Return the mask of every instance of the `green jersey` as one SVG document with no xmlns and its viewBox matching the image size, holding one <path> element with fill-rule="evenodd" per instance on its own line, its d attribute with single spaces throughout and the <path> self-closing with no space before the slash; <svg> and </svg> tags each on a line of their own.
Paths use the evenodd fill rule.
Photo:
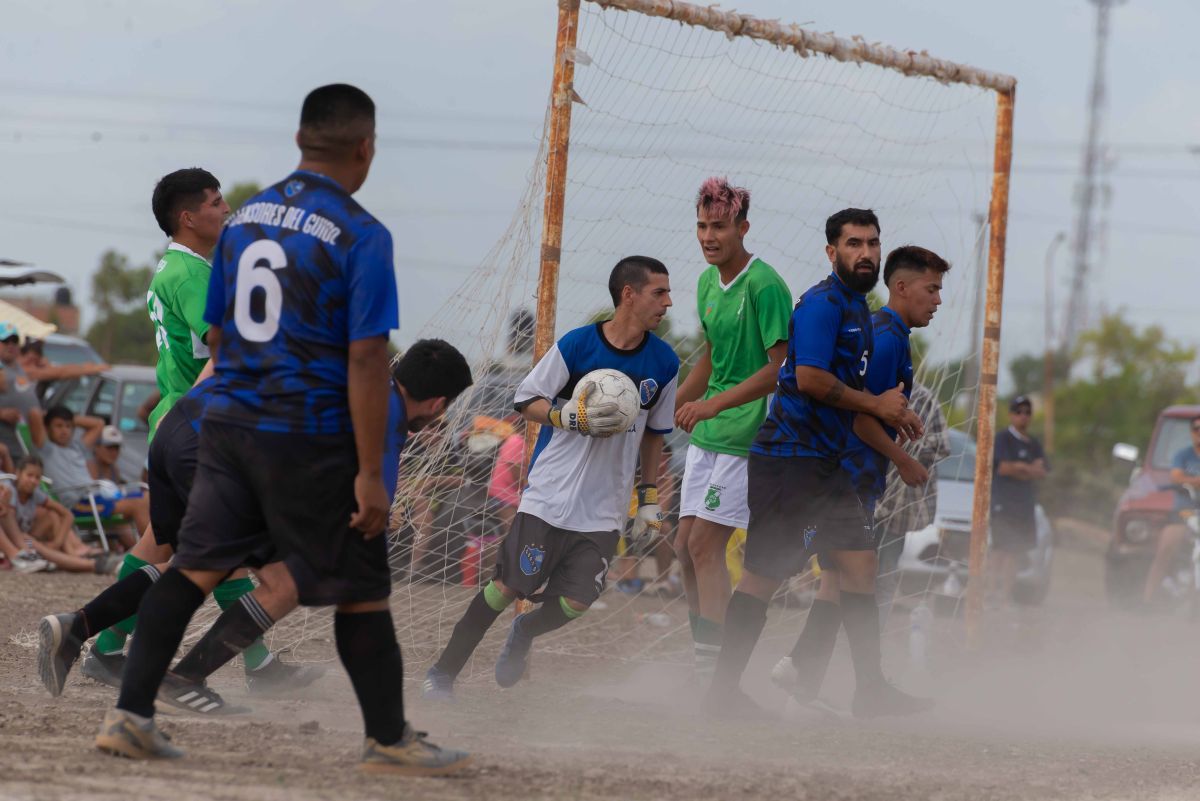
<svg viewBox="0 0 1200 801">
<path fill-rule="evenodd" d="M 727 285 L 723 285 L 717 267 L 710 265 L 699 278 L 697 294 L 699 315 L 706 339 L 711 348 L 712 371 L 704 398 L 712 397 L 744 381 L 768 363 L 767 349 L 787 339 L 793 304 L 790 292 L 785 282 L 773 268 L 760 259 L 752 257 L 748 265 Z M 715 452 L 745 457 L 766 415 L 768 400 L 764 397 L 724 411 L 715 417 L 697 424 L 690 439 L 693 445 Z"/>
<path fill-rule="evenodd" d="M 159 421 L 181 397 L 190 390 L 210 355 L 205 340 L 209 327 L 204 318 L 211 267 L 207 261 L 185 246 L 172 242 L 161 259 L 147 294 L 149 315 L 155 327 L 156 344 L 159 352 L 156 374 L 161 399 L 149 417 L 151 436 Z"/>
</svg>

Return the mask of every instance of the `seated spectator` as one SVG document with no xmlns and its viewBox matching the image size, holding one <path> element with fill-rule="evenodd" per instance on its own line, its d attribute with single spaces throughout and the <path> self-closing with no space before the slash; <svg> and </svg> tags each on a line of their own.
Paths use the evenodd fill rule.
<svg viewBox="0 0 1200 801">
<path fill-rule="evenodd" d="M 54 406 L 43 414 L 38 409 L 30 412 L 30 435 L 44 462 L 47 474 L 53 483 L 52 490 L 61 502 L 76 515 L 90 515 L 92 510 L 88 495 L 95 485 L 88 467 L 88 452 L 98 441 L 105 424 L 101 418 L 75 414 L 66 406 Z M 132 520 L 136 527 L 136 537 L 130 532 L 121 533 L 121 540 L 127 549 L 132 548 L 149 524 L 148 498 L 139 490 L 132 492 L 118 491 L 95 495 L 96 506 L 102 516 L 122 515 Z M 76 426 L 83 430 L 82 443 L 73 438 Z"/>
<path fill-rule="evenodd" d="M 0 525 L 0 561 L 0 569 L 15 570 L 20 573 L 28 573 L 39 572 L 51 569 L 50 564 L 39 557 L 33 549 L 24 547 L 25 537 L 19 533 L 15 525 L 10 527 Z M 0 482 L 0 508 L 7 507 L 13 492 L 5 482 Z"/>
<path fill-rule="evenodd" d="M 125 483 L 119 471 L 118 462 L 123 442 L 123 433 L 113 425 L 106 425 L 102 430 L 98 441 L 93 450 L 93 457 L 88 463 L 88 469 L 93 479 L 110 481 L 118 485 Z"/>
<path fill-rule="evenodd" d="M 5 480 L 3 484 L 8 501 L 0 509 L 0 526 L 10 540 L 22 540 L 43 560 L 64 571 L 110 574 L 115 572 L 120 563 L 118 555 L 87 548 L 74 531 L 74 518 L 68 509 L 48 496 L 41 487 L 43 468 L 42 460 L 35 456 L 26 456 L 20 460 L 15 480 Z"/>
</svg>

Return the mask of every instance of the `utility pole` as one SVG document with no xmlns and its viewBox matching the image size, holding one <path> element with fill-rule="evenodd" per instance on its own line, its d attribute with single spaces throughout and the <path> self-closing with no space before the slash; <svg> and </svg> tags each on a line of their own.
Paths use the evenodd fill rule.
<svg viewBox="0 0 1200 801">
<path fill-rule="evenodd" d="M 1101 187 L 1099 174 L 1102 168 L 1101 131 L 1106 101 L 1106 63 L 1111 9 L 1125 0 L 1089 0 L 1096 8 L 1095 46 L 1091 89 L 1089 95 L 1088 122 L 1084 146 L 1077 212 L 1072 244 L 1074 260 L 1071 288 L 1064 325 L 1063 348 L 1069 352 L 1079 335 L 1088 325 L 1087 312 L 1089 307 L 1087 292 L 1091 278 L 1093 233 L 1093 213 Z"/>
<path fill-rule="evenodd" d="M 1047 249 L 1045 260 L 1045 333 L 1043 383 L 1043 397 L 1044 429 L 1043 444 L 1047 455 L 1053 455 L 1054 451 L 1055 406 L 1054 395 L 1055 346 L 1053 328 L 1053 266 L 1055 251 L 1066 238 L 1065 232 L 1057 232 Z"/>
</svg>

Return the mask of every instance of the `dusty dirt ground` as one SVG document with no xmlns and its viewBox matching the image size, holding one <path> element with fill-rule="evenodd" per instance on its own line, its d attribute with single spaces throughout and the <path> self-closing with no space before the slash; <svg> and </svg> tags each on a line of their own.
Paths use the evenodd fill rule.
<svg viewBox="0 0 1200 801">
<path fill-rule="evenodd" d="M 39 616 L 76 607 L 106 584 L 98 578 L 0 573 L 0 799 L 364 799 L 368 798 L 613 799 L 970 799 L 976 801 L 1055 799 L 1195 799 L 1200 792 L 1199 626 L 1169 616 L 1143 617 L 1112 613 L 1101 598 L 1102 554 L 1095 539 L 1071 535 L 1057 553 L 1054 587 L 1044 608 L 989 614 L 986 641 L 977 654 L 964 654 L 959 621 L 940 620 L 928 672 L 909 663 L 904 618 L 887 636 L 889 671 L 902 685 L 937 696 L 937 710 L 917 719 L 871 723 L 720 723 L 701 717 L 687 668 L 673 661 L 581 658 L 566 634 L 535 653 L 531 680 L 502 692 L 487 677 L 500 635 L 490 636 L 453 705 L 431 705 L 420 700 L 412 677 L 407 683 L 410 718 L 436 741 L 472 750 L 476 766 L 460 778 L 405 780 L 364 777 L 353 769 L 361 742 L 360 720 L 347 679 L 335 667 L 300 698 L 270 701 L 246 696 L 237 666 L 226 667 L 212 682 L 233 702 L 251 704 L 253 715 L 217 719 L 160 715 L 161 724 L 188 753 L 180 762 L 148 764 L 117 760 L 92 750 L 91 739 L 115 693 L 72 674 L 62 698 L 49 699 L 36 678 L 32 645 Z M 766 680 L 769 667 L 791 645 L 796 618 L 769 627 L 743 685 L 769 709 L 783 710 L 785 697 Z M 853 675 L 842 643 L 832 667 L 827 696 L 848 706 Z M 428 648 L 406 649 L 410 676 L 424 672 Z M 400 592 L 396 612 L 400 629 L 412 593 Z M 686 653 L 686 633 L 674 632 L 675 653 Z M 665 635 L 642 628 L 636 635 L 651 640 Z M 577 636 L 605 636 L 601 625 Z"/>
</svg>

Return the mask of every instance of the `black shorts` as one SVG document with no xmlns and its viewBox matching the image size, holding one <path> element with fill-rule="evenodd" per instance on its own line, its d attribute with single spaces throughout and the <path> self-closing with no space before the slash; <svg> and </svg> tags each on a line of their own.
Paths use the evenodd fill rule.
<svg viewBox="0 0 1200 801">
<path fill-rule="evenodd" d="M 998 512 L 994 509 L 991 522 L 991 546 L 994 550 L 1017 553 L 1023 553 L 1033 549 L 1036 544 L 1036 517 L 1033 512 L 1023 513 Z"/>
<path fill-rule="evenodd" d="M 385 534 L 368 539 L 348 526 L 350 517 L 357 507 L 354 491 L 358 463 L 353 434 L 320 435 L 264 432 L 206 419 L 199 449 L 195 479 L 173 564 L 181 568 L 203 570 L 231 570 L 241 566 L 260 567 L 269 562 L 284 561 L 295 581 L 301 605 L 314 606 L 387 599 L 391 586 Z"/>
<path fill-rule="evenodd" d="M 577 532 L 556 527 L 532 515 L 518 512 L 501 547 L 496 566 L 496 578 L 523 598 L 532 597 L 545 582 L 546 588 L 540 595 L 547 598 L 558 596 L 589 605 L 598 598 L 605 585 L 606 575 L 616 551 L 619 536 L 617 531 L 597 532 Z"/>
<path fill-rule="evenodd" d="M 842 550 L 875 550 L 877 542 L 873 527 L 846 472 L 820 459 L 807 457 L 769 457 L 751 453 L 748 460 L 748 500 L 750 521 L 747 531 L 744 565 L 746 570 L 764 577 L 784 580 L 804 569 L 810 556 Z"/>
<path fill-rule="evenodd" d="M 157 544 L 178 548 L 178 536 L 185 514 L 196 468 L 199 437 L 187 416 L 182 414 L 168 415 L 163 419 L 150 445 L 148 459 L 149 511 L 153 533 Z"/>
</svg>

